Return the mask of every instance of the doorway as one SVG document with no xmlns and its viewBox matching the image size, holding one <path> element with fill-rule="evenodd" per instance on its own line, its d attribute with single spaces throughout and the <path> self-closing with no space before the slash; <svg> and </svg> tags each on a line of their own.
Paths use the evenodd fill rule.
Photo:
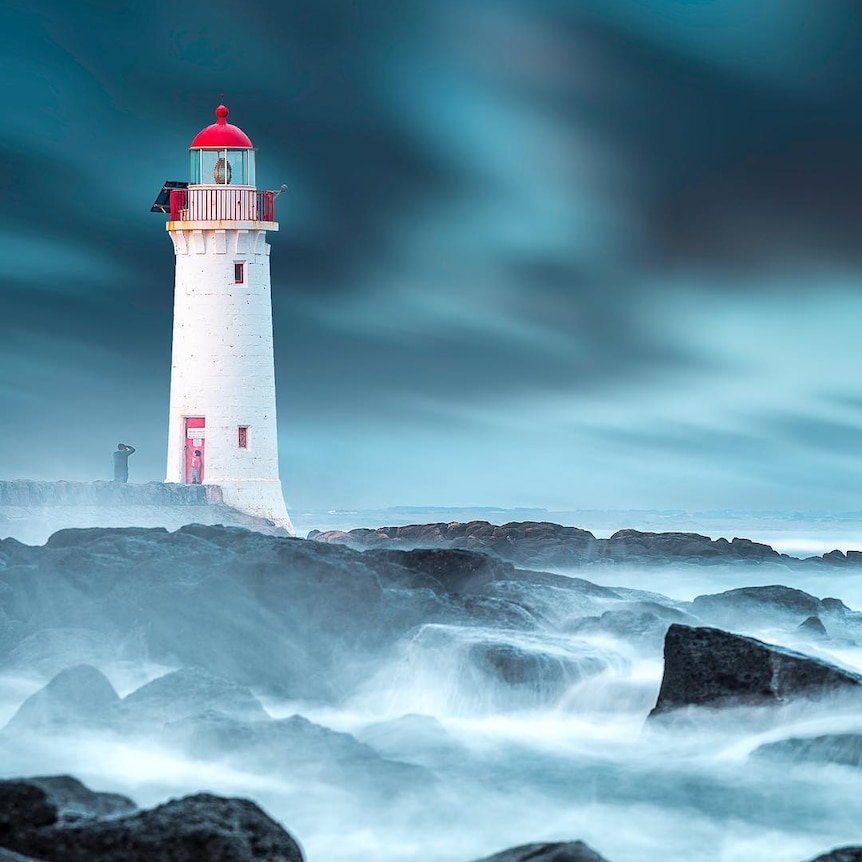
<svg viewBox="0 0 862 862">
<path fill-rule="evenodd" d="M 184 480 L 185 484 L 204 484 L 205 459 L 205 417 L 185 417 L 185 449 Z"/>
</svg>

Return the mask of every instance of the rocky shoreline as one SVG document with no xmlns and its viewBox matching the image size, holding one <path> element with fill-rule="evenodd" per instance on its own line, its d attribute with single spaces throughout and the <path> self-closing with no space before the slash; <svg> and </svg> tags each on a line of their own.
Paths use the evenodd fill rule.
<svg viewBox="0 0 862 862">
<path fill-rule="evenodd" d="M 456 784 L 477 792 L 488 762 L 473 757 L 431 714 L 409 714 L 343 731 L 299 713 L 274 718 L 264 705 L 271 698 L 322 706 L 324 716 L 346 704 L 355 710 L 378 672 L 393 690 L 427 678 L 469 717 L 564 712 L 571 690 L 627 678 L 633 657 L 662 665 L 660 687 L 630 683 L 644 739 L 694 728 L 768 726 L 775 733 L 747 754 L 745 763 L 764 770 L 823 765 L 855 771 L 862 769 L 862 725 L 804 734 L 795 723 L 780 733 L 780 717 L 790 708 L 856 716 L 862 712 L 862 676 L 827 660 L 824 644 L 844 651 L 862 645 L 862 614 L 837 599 L 778 584 L 729 589 L 684 600 L 515 565 L 547 548 L 545 559 L 562 559 L 561 543 L 579 547 L 583 566 L 646 559 L 669 565 L 715 559 L 712 548 L 728 566 L 774 565 L 777 576 L 798 566 L 834 567 L 832 559 L 793 561 L 760 544 L 680 534 L 625 534 L 606 540 L 556 525 L 517 524 L 497 528 L 482 523 L 395 537 L 359 533 L 376 546 L 358 550 L 352 533 L 313 541 L 265 535 L 236 527 L 190 525 L 179 530 L 93 528 L 58 532 L 42 547 L 0 540 L 0 679 L 39 679 L 41 684 L 19 703 L 0 732 L 0 752 L 10 755 L 51 740 L 135 740 L 195 765 L 231 770 L 266 780 L 285 775 L 300 788 L 326 788 L 361 818 L 362 806 L 424 809 L 445 800 Z M 280 814 L 290 833 L 251 802 L 204 792 L 141 811 L 125 796 L 98 794 L 67 777 L 0 780 L 0 862 L 184 862 L 194 860 L 302 862 L 301 835 L 287 806 Z M 609 862 L 598 850 L 576 841 L 516 845 L 480 862 Z M 112 674 L 146 665 L 164 670 L 122 692 L 112 681 Z M 404 547 L 405 542 L 462 541 L 469 533 L 483 543 L 482 552 L 455 547 Z M 851 845 L 817 856 L 817 862 L 862 862 L 862 849 Z M 504 768 L 487 774 L 518 791 L 523 777 Z M 550 758 L 530 766 L 542 774 L 561 768 Z M 632 779 L 650 798 L 649 772 Z"/>
<path fill-rule="evenodd" d="M 713 539 L 702 534 L 683 532 L 645 532 L 629 529 L 619 530 L 607 539 L 597 538 L 587 530 L 545 522 L 513 522 L 497 526 L 485 521 L 472 521 L 386 527 L 345 531 L 311 531 L 306 538 L 325 543 L 342 544 L 356 549 L 393 548 L 407 549 L 434 548 L 469 550 L 488 554 L 521 567 L 536 569 L 567 569 L 606 565 L 626 565 L 649 566 L 683 563 L 698 565 L 750 564 L 856 566 L 862 565 L 862 551 L 834 551 L 802 559 L 780 553 L 768 545 L 739 537 Z"/>
</svg>

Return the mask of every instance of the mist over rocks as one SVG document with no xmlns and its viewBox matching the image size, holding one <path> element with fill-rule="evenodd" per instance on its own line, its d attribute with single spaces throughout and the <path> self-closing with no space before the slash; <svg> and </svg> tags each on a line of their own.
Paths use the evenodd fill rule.
<svg viewBox="0 0 862 862">
<path fill-rule="evenodd" d="M 302 851 L 292 836 L 251 801 L 201 794 L 171 801 L 150 810 L 138 811 L 131 799 L 113 794 L 94 793 L 76 780 L 67 776 L 0 781 L 0 846 L 41 862 L 170 862 L 198 862 L 205 859 L 226 862 L 304 862 Z"/>
<path fill-rule="evenodd" d="M 793 737 L 761 745 L 752 752 L 751 757 L 786 763 L 813 763 L 842 765 L 854 768 L 862 768 L 862 732 L 857 733 L 824 734 L 812 737 Z"/>
<path fill-rule="evenodd" d="M 76 665 L 63 670 L 51 679 L 49 683 L 32 695 L 22 704 L 2 732 L 23 733 L 37 733 L 101 727 L 109 722 L 114 709 L 121 700 L 107 677 L 97 669 L 89 665 Z"/>
<path fill-rule="evenodd" d="M 233 681 L 220 678 L 199 667 L 186 667 L 154 679 L 127 695 L 117 706 L 122 721 L 129 725 L 162 727 L 166 722 L 174 721 L 194 712 L 205 710 L 216 710 L 230 718 L 246 721 L 260 721 L 270 719 L 259 701 L 248 688 Z"/>
<path fill-rule="evenodd" d="M 7 623 L 0 646 L 0 667 L 32 670 L 42 661 L 46 675 L 78 662 L 101 666 L 112 660 L 145 661 L 176 667 L 198 667 L 217 677 L 294 696 L 331 699 L 352 688 L 364 672 L 363 661 L 392 646 L 410 630 L 429 622 L 481 625 L 529 630 L 548 623 L 547 615 L 568 607 L 567 615 L 580 615 L 618 597 L 614 591 L 565 576 L 523 571 L 487 555 L 455 549 L 356 551 L 340 545 L 263 535 L 239 528 L 192 525 L 173 532 L 141 528 L 67 530 L 54 534 L 44 547 L 30 547 L 12 540 L 0 540 L 0 552 L 7 564 L 0 574 L 0 611 Z"/>
<path fill-rule="evenodd" d="M 813 596 L 820 588 L 854 603 L 859 595 L 843 591 L 831 565 L 793 579 L 790 563 L 749 560 L 724 570 L 681 556 L 664 571 L 619 570 L 621 586 L 601 586 L 581 577 L 533 570 L 485 551 L 464 548 L 387 546 L 365 548 L 258 534 L 236 527 L 190 525 L 175 532 L 146 528 L 63 530 L 40 547 L 0 541 L 0 683 L 7 686 L 8 727 L 0 734 L 0 751 L 18 774 L 32 774 L 52 756 L 55 770 L 76 773 L 80 757 L 147 764 L 142 785 L 125 784 L 110 765 L 111 785 L 152 802 L 202 790 L 256 796 L 322 858 L 343 862 L 453 857 L 503 859 L 557 859 L 556 853 L 593 852 L 578 842 L 526 845 L 486 856 L 505 843 L 495 825 L 507 818 L 509 844 L 547 834 L 533 824 L 564 821 L 581 806 L 606 806 L 609 830 L 622 812 L 633 812 L 632 838 L 614 844 L 614 853 L 639 858 L 637 832 L 649 827 L 638 812 L 660 800 L 659 815 L 681 826 L 668 842 L 668 859 L 690 858 L 701 839 L 729 818 L 741 818 L 748 835 L 780 832 L 790 820 L 835 840 L 804 844 L 806 849 L 839 844 L 853 815 L 835 802 L 842 790 L 808 775 L 787 779 L 798 792 L 771 806 L 777 775 L 798 774 L 817 759 L 784 761 L 759 755 L 715 766 L 711 729 L 696 737 L 675 721 L 642 736 L 644 718 L 696 704 L 710 709 L 745 753 L 748 733 L 728 706 L 750 706 L 744 715 L 788 716 L 771 706 L 795 698 L 823 699 L 822 705 L 801 708 L 831 730 L 832 693 L 857 691 L 861 679 L 814 658 L 704 626 L 726 614 L 726 626 L 793 644 L 805 619 L 822 622 L 830 637 L 810 644 L 820 654 L 855 655 L 851 634 L 859 617 L 839 599 Z M 665 631 L 717 632 L 701 650 L 690 648 L 667 660 L 660 689 Z M 774 568 L 788 572 L 788 586 L 736 588 L 751 571 L 764 584 Z M 701 547 L 701 538 L 674 533 L 672 547 Z M 617 537 L 637 558 L 642 533 Z M 595 559 L 603 584 L 613 584 L 613 567 Z M 9 848 L 30 858 L 60 861 L 32 850 Z M 603 847 L 598 825 L 585 838 Z M 813 783 L 817 798 L 800 796 Z M 782 735 L 802 738 L 796 725 Z"/>
<path fill-rule="evenodd" d="M 294 781 L 327 782 L 346 794 L 392 800 L 404 795 L 433 793 L 436 782 L 431 772 L 418 766 L 383 757 L 370 746 L 359 741 L 352 735 L 327 728 L 298 715 L 276 720 L 267 717 L 265 721 L 241 721 L 211 710 L 168 723 L 164 728 L 162 739 L 201 761 L 222 762 L 263 774 L 275 772 L 290 775 Z"/>
<path fill-rule="evenodd" d="M 663 677 L 656 705 L 650 713 L 650 719 L 685 707 L 723 707 L 780 703 L 793 698 L 819 699 L 843 693 L 859 696 L 862 705 L 862 676 L 842 669 L 806 655 L 718 629 L 703 627 L 696 628 L 675 623 L 670 626 L 665 637 Z"/>
<path fill-rule="evenodd" d="M 796 618 L 801 622 L 810 617 L 817 617 L 820 613 L 836 611 L 835 606 L 801 590 L 780 585 L 739 588 L 716 594 L 698 596 L 693 600 L 692 609 L 702 618 L 727 620 L 736 619 L 743 615 L 747 617 L 760 617 L 773 615 L 777 612 L 784 613 Z M 845 610 L 843 603 L 839 603 L 840 607 Z"/>
</svg>

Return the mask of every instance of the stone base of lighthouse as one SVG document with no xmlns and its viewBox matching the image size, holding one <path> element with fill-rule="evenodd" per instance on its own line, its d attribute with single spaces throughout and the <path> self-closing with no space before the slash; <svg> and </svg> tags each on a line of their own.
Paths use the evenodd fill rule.
<svg viewBox="0 0 862 862">
<path fill-rule="evenodd" d="M 221 502 L 245 513 L 271 521 L 276 526 L 285 530 L 291 535 L 296 535 L 286 507 L 280 482 L 276 480 L 241 480 L 220 483 L 218 487 L 221 494 Z"/>
</svg>

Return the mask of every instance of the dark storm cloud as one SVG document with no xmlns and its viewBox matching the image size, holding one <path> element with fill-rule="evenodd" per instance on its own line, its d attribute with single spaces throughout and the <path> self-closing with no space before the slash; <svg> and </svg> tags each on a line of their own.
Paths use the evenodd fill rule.
<svg viewBox="0 0 862 862">
<path fill-rule="evenodd" d="M 677 290 L 749 297 L 779 289 L 763 272 L 808 271 L 797 291 L 814 292 L 836 267 L 855 273 L 862 173 L 856 155 L 862 140 L 860 16 L 851 2 L 764 4 L 699 4 L 539 0 L 502 2 L 297 0 L 283 3 L 7 3 L 2 12 L 4 123 L 0 247 L 7 270 L 0 346 L 2 398 L 66 400 L 77 386 L 78 450 L 88 421 L 111 426 L 112 412 L 134 412 L 151 451 L 163 449 L 173 259 L 161 218 L 147 211 L 163 180 L 185 178 L 187 143 L 210 120 L 220 92 L 259 148 L 259 185 L 291 188 L 279 202 L 280 233 L 271 237 L 278 374 L 285 411 L 308 432 L 348 413 L 356 426 L 395 421 L 441 427 L 472 423 L 470 408 L 582 396 L 609 388 L 643 392 L 727 363 L 680 334 L 662 310 L 669 278 Z M 12 441 L 3 451 L 4 470 L 39 471 L 27 446 Z M 12 410 L 0 411 L 0 430 L 9 441 Z"/>
</svg>

